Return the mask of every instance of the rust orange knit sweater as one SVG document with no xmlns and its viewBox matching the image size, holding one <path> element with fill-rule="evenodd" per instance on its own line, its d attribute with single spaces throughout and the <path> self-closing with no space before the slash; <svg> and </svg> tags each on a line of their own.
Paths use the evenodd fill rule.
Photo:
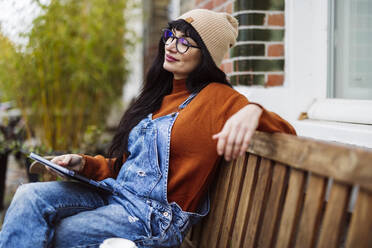
<svg viewBox="0 0 372 248">
<path fill-rule="evenodd" d="M 217 141 L 212 139 L 212 135 L 219 132 L 228 118 L 250 102 L 245 97 L 233 89 L 228 86 L 217 83 L 212 83 L 207 86 L 191 101 L 187 107 L 182 110 L 176 120 L 172 129 L 171 136 L 170 162 L 168 180 L 168 202 L 177 202 L 184 211 L 195 211 L 200 201 L 206 192 L 214 174 L 216 168 L 221 158 L 216 152 Z M 186 89 L 185 80 L 174 80 L 172 93 L 164 97 L 161 107 L 158 111 L 154 113 L 153 118 L 157 118 L 168 114 L 177 111 L 178 106 L 188 97 L 189 93 Z M 89 156 L 85 156 L 86 164 L 82 174 L 94 179 L 101 180 L 108 177 L 115 177 L 118 175 L 113 175 L 105 158 L 101 155 L 93 157 Z M 291 125 L 276 114 L 263 109 L 263 111 L 258 128 L 258 130 L 268 132 L 282 132 L 295 134 L 295 131 Z"/>
</svg>

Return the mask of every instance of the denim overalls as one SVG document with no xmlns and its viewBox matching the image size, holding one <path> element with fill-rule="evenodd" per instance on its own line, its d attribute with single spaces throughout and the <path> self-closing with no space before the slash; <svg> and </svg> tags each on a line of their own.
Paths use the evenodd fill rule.
<svg viewBox="0 0 372 248">
<path fill-rule="evenodd" d="M 112 186 L 119 195 L 112 198 L 125 204 L 132 204 L 129 208 L 136 212 L 137 218 L 143 218 L 142 221 L 151 232 L 148 237 L 145 237 L 135 240 L 138 246 L 144 245 L 148 245 L 156 247 L 163 246 L 175 246 L 179 245 L 189 228 L 209 212 L 209 199 L 207 198 L 203 203 L 200 209 L 199 213 L 184 212 L 176 203 L 168 203 L 167 196 L 167 188 L 170 152 L 171 132 L 174 123 L 180 111 L 188 105 L 197 94 L 191 94 L 178 108 L 179 111 L 152 120 L 152 114 L 150 114 L 131 130 L 129 137 L 128 144 L 130 155 L 122 167 L 116 180 L 110 179 L 103 180 L 105 183 Z"/>
<path fill-rule="evenodd" d="M 151 113 L 131 130 L 129 137 L 128 146 L 130 154 L 120 171 L 116 179 L 108 178 L 103 181 L 114 190 L 115 194 L 107 195 L 75 182 L 49 182 L 24 184 L 19 187 L 6 214 L 0 235 L 0 247 L 27 247 L 80 248 L 85 247 L 98 248 L 105 238 L 120 237 L 134 241 L 138 247 L 167 247 L 178 246 L 190 227 L 209 212 L 209 199 L 205 200 L 197 213 L 184 212 L 176 203 L 168 203 L 167 192 L 171 130 L 177 117 L 197 94 L 192 94 L 179 107 L 179 111 L 153 120 Z"/>
</svg>

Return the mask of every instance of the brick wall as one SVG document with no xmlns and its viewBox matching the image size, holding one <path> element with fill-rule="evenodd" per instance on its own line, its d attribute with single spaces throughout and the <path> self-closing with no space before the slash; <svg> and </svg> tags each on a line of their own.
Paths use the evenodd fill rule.
<svg viewBox="0 0 372 248">
<path fill-rule="evenodd" d="M 283 85 L 284 79 L 284 0 L 194 0 L 194 8 L 203 8 L 231 13 L 239 20 L 239 33 L 237 45 L 231 49 L 229 55 L 226 56 L 221 67 L 230 78 L 233 85 L 249 85 L 278 86 Z M 181 0 L 181 4 L 187 0 Z"/>
<path fill-rule="evenodd" d="M 158 50 L 158 43 L 161 36 L 161 29 L 167 26 L 168 20 L 168 6 L 171 0 L 158 0 L 154 1 L 150 0 L 142 0 L 143 12 L 143 24 L 144 22 L 143 30 L 143 35 L 142 39 L 143 43 L 143 62 L 144 60 L 143 69 L 144 76 L 152 64 L 157 54 Z"/>
</svg>

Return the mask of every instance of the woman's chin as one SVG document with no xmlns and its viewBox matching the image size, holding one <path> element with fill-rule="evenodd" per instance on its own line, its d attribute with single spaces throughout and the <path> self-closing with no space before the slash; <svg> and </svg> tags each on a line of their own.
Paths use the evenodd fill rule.
<svg viewBox="0 0 372 248">
<path fill-rule="evenodd" d="M 163 69 L 169 72 L 173 73 L 174 71 L 173 69 L 172 71 L 172 66 L 171 66 L 165 61 L 163 64 Z"/>
</svg>

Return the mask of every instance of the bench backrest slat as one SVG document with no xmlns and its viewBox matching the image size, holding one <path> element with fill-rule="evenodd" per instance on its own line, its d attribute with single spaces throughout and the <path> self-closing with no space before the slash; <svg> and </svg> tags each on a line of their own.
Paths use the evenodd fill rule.
<svg viewBox="0 0 372 248">
<path fill-rule="evenodd" d="M 353 184 L 358 184 L 372 191 L 372 179 L 371 181 L 372 168 L 371 164 L 372 158 L 372 152 L 364 149 L 334 143 L 317 141 L 312 139 L 283 134 L 269 134 L 260 132 L 256 132 L 248 148 L 248 152 L 288 165 L 292 167 L 315 173 L 327 177 L 332 177 L 338 180 Z"/>
<path fill-rule="evenodd" d="M 249 156 L 240 156 L 234 165 L 233 164 L 234 168 L 231 168 L 233 172 L 231 179 L 231 184 L 229 188 L 228 196 L 226 202 L 226 211 L 223 217 L 223 223 L 222 228 L 220 231 L 218 247 L 228 247 L 228 241 L 231 240 L 230 238 L 232 230 L 230 227 L 234 225 L 237 207 L 241 198 L 241 186 L 244 180 L 243 176 L 246 169 L 246 163 L 245 159 Z"/>
<path fill-rule="evenodd" d="M 342 183 L 334 182 L 331 189 L 329 200 L 328 200 L 322 224 L 321 223 L 319 242 L 317 247 L 338 248 L 343 234 L 347 214 L 350 197 L 351 187 Z"/>
<path fill-rule="evenodd" d="M 372 193 L 367 191 L 363 189 L 360 189 L 357 201 L 354 210 L 349 229 L 348 234 L 346 245 L 347 248 L 360 247 L 360 248 L 365 247 L 372 247 L 372 216 L 371 212 L 372 204 Z"/>
<path fill-rule="evenodd" d="M 262 225 L 258 240 L 258 247 L 271 247 L 275 239 L 277 230 L 277 226 L 279 223 L 278 218 L 281 213 L 283 202 L 285 186 L 286 186 L 288 178 L 287 177 L 287 167 L 277 162 L 274 166 L 273 171 L 269 194 L 265 212 L 263 218 Z"/>
<path fill-rule="evenodd" d="M 349 247 L 372 247 L 372 150 L 363 149 L 280 134 L 266 134 L 257 132 L 253 138 L 248 153 L 227 165 L 223 164 L 218 168 L 216 179 L 211 188 L 211 210 L 209 215 L 200 223 L 194 227 L 183 244 L 182 248 L 253 247 L 302 247 L 324 247 L 328 248 L 344 246 Z M 356 205 L 351 209 L 352 202 Z"/>
<path fill-rule="evenodd" d="M 300 212 L 302 208 L 304 195 L 305 182 L 306 176 L 304 172 L 296 169 L 291 169 L 289 175 L 288 189 L 287 190 L 283 209 L 276 242 L 277 247 L 293 247 L 296 229 L 299 222 Z"/>
<path fill-rule="evenodd" d="M 232 227 L 232 240 L 231 247 L 240 247 L 243 242 L 243 237 L 242 233 L 244 233 L 246 229 L 247 218 L 249 217 L 248 214 L 250 212 L 253 194 L 252 188 L 255 188 L 257 167 L 258 157 L 254 155 L 249 155 L 247 164 L 245 172 L 242 176 L 243 176 L 244 180 L 241 191 L 241 195 L 237 210 L 236 219 L 235 224 L 233 229 Z"/>
<path fill-rule="evenodd" d="M 271 178 L 272 168 L 270 160 L 263 158 L 260 163 L 258 170 L 258 175 L 256 187 L 254 190 L 254 195 L 252 199 L 252 208 L 250 214 L 249 212 L 248 224 L 244 239 L 244 244 L 248 247 L 254 247 L 256 239 L 256 235 L 257 235 L 262 224 L 260 221 L 261 214 L 263 213 L 263 208 L 266 204 L 266 193 L 268 189 L 268 183 Z"/>
<path fill-rule="evenodd" d="M 214 202 L 217 204 L 212 204 L 209 216 L 214 216 L 211 218 L 206 218 L 204 226 L 207 231 L 211 229 L 215 231 L 212 232 L 207 232 L 204 236 L 204 229 L 202 237 L 201 242 L 203 247 L 216 247 L 217 243 L 219 239 L 219 235 L 224 213 L 226 205 L 226 200 L 228 195 L 230 183 L 230 178 L 232 173 L 232 169 L 234 165 L 233 163 L 229 166 L 221 166 L 219 173 L 216 187 L 216 191 L 214 193 L 212 202 Z"/>
<path fill-rule="evenodd" d="M 326 182 L 325 178 L 315 175 L 310 175 L 309 177 L 308 184 L 306 188 L 306 192 L 303 209 L 301 215 L 297 237 L 296 242 L 296 247 L 302 247 L 304 248 L 309 247 L 313 247 L 320 222 L 320 218 L 322 213 L 325 195 L 326 187 Z"/>
</svg>

